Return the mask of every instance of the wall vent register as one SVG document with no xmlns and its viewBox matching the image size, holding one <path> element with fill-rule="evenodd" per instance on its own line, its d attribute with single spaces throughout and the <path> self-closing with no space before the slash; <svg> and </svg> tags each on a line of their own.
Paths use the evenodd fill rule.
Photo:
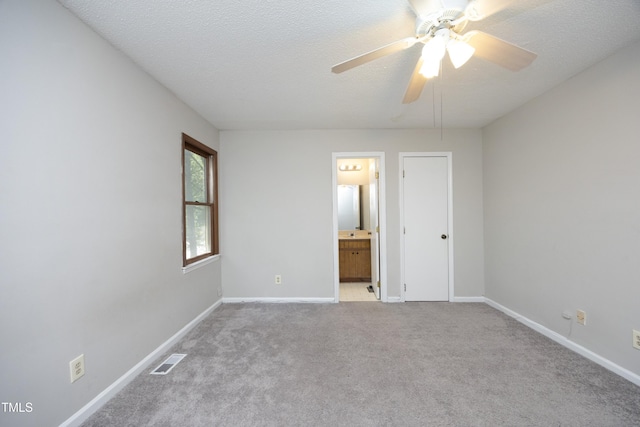
<svg viewBox="0 0 640 427">
<path fill-rule="evenodd" d="M 169 373 L 187 354 L 173 354 L 166 359 L 166 360 L 149 374 L 156 375 L 165 375 Z"/>
</svg>

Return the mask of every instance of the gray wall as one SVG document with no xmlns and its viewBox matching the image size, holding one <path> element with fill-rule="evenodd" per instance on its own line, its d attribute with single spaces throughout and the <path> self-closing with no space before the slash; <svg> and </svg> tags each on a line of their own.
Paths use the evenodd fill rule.
<svg viewBox="0 0 640 427">
<path fill-rule="evenodd" d="M 0 252 L 0 402 L 33 402 L 31 414 L 0 414 L 0 425 L 56 425 L 65 420 L 216 301 L 221 269 L 217 263 L 183 275 L 181 268 L 181 132 L 185 132 L 218 150 L 218 132 L 55 1 L 7 0 L 0 2 Z M 73 385 L 69 380 L 69 362 L 83 352 L 85 356 L 87 374 Z"/>
<path fill-rule="evenodd" d="M 241 298 L 262 297 L 332 298 L 334 294 L 333 282 L 332 189 L 332 152 L 384 152 L 386 159 L 386 175 L 388 266 L 388 297 L 400 297 L 399 152 L 430 151 L 453 151 L 454 232 L 455 236 L 455 296 L 480 296 L 484 294 L 483 271 L 481 131 L 477 130 L 445 130 L 442 142 L 439 130 L 311 130 L 307 131 L 221 131 L 221 220 L 224 224 L 221 235 L 225 297 Z M 282 274 L 283 285 L 274 285 L 274 274 Z"/>
<path fill-rule="evenodd" d="M 640 352 L 632 348 L 632 328 L 640 329 L 640 133 L 640 43 L 621 51 L 487 127 L 483 134 L 484 157 L 486 296 L 631 371 L 640 375 Z M 587 326 L 579 326 L 561 317 L 562 310 L 570 310 L 574 316 L 577 308 L 587 312 Z"/>
</svg>

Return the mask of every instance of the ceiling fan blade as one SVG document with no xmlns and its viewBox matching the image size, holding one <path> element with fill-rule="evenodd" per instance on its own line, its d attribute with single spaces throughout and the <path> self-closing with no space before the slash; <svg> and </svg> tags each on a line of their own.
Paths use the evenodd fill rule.
<svg viewBox="0 0 640 427">
<path fill-rule="evenodd" d="M 528 66 L 537 58 L 537 54 L 483 32 L 477 31 L 470 31 L 463 36 L 463 40 L 476 49 L 474 55 L 513 71 L 518 71 Z"/>
<path fill-rule="evenodd" d="M 506 8 L 516 0 L 472 0 L 467 7 L 465 13 L 469 20 L 476 21 L 483 19 Z"/>
<path fill-rule="evenodd" d="M 423 60 L 421 56 L 417 63 L 411 78 L 406 92 L 402 103 L 407 104 L 411 103 L 417 100 L 420 96 L 427 80 L 420 72 L 420 70 L 423 64 Z"/>
<path fill-rule="evenodd" d="M 331 71 L 335 73 L 341 73 L 374 60 L 411 47 L 419 40 L 415 37 L 407 37 L 377 49 L 338 64 L 332 67 Z"/>
<path fill-rule="evenodd" d="M 412 9 L 418 17 L 425 17 L 432 13 L 437 11 L 444 7 L 441 0 L 408 0 Z"/>
</svg>

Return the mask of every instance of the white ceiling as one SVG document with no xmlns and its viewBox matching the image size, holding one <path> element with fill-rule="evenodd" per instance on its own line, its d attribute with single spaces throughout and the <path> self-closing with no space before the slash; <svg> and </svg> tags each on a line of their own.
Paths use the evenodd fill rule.
<svg viewBox="0 0 640 427">
<path fill-rule="evenodd" d="M 248 129 L 411 128 L 440 127 L 440 110 L 445 128 L 474 128 L 483 126 L 640 38 L 640 0 L 521 0 L 491 17 L 468 26 L 466 30 L 479 29 L 538 53 L 538 57 L 530 67 L 516 73 L 474 57 L 462 68 L 454 70 L 446 60 L 442 79 L 427 83 L 419 101 L 405 106 L 401 102 L 420 50 L 420 45 L 339 74 L 331 73 L 330 68 L 335 64 L 405 37 L 414 35 L 415 16 L 406 0 L 108 0 L 58 0 L 65 6 L 193 108 L 220 130 Z"/>
</svg>

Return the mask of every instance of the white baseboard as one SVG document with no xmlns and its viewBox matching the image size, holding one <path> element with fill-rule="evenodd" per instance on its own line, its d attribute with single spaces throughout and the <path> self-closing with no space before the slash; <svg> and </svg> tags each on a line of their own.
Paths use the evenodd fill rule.
<svg viewBox="0 0 640 427">
<path fill-rule="evenodd" d="M 401 298 L 402 297 L 387 297 L 387 303 L 399 303 L 403 302 Z"/>
<path fill-rule="evenodd" d="M 588 359 L 598 364 L 633 383 L 640 386 L 640 376 L 597 354 L 538 323 L 527 318 L 511 310 L 488 298 L 485 298 L 485 302 L 492 307 L 506 314 L 534 330 L 575 352 Z"/>
<path fill-rule="evenodd" d="M 478 297 L 474 297 L 468 296 L 470 297 L 454 297 L 452 301 L 452 302 L 461 303 L 485 303 L 485 297 L 482 296 Z"/>
<path fill-rule="evenodd" d="M 161 345 L 113 383 L 87 404 L 59 426 L 62 427 L 72 427 L 79 426 L 106 403 L 121 390 L 139 374 L 149 367 L 151 363 L 165 352 L 219 306 L 223 303 L 219 300 L 204 311 Z"/>
<path fill-rule="evenodd" d="M 249 298 L 237 297 L 232 297 L 228 298 L 223 298 L 223 303 L 268 303 L 334 303 L 335 299 L 331 297 L 329 298 L 281 298 L 273 297 L 257 298 L 253 297 Z"/>
</svg>

